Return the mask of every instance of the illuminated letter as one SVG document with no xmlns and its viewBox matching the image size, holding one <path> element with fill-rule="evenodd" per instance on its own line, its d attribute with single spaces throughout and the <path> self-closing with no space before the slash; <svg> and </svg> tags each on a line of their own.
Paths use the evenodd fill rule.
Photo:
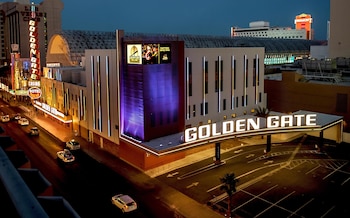
<svg viewBox="0 0 350 218">
<path fill-rule="evenodd" d="M 251 128 L 252 126 L 254 130 L 258 130 L 260 126 L 260 120 L 258 117 L 254 122 L 254 119 L 250 118 L 248 119 L 247 120 L 247 130 L 251 130 Z"/>
<path fill-rule="evenodd" d="M 276 116 L 271 116 L 267 117 L 267 128 L 279 127 L 278 126 L 278 118 L 280 117 Z"/>
<path fill-rule="evenodd" d="M 195 141 L 197 138 L 197 132 L 196 134 L 197 128 L 195 127 L 187 129 L 185 131 L 185 142 Z"/>
<path fill-rule="evenodd" d="M 237 120 L 236 123 L 236 132 L 245 131 L 245 121 L 247 120 L 242 119 L 241 120 Z"/>
<path fill-rule="evenodd" d="M 34 20 L 30 20 L 29 23 L 30 26 L 34 26 L 35 25 L 35 21 Z"/>
<path fill-rule="evenodd" d="M 222 133 L 218 132 L 220 133 L 216 132 L 216 123 L 215 123 L 213 124 L 212 125 L 212 136 L 222 135 L 220 134 Z"/>
<path fill-rule="evenodd" d="M 291 115 L 287 115 L 285 116 L 281 116 L 280 119 L 280 126 L 282 127 L 286 127 L 286 123 L 289 127 L 292 127 L 293 125 L 293 116 Z"/>
<path fill-rule="evenodd" d="M 225 121 L 224 123 L 223 121 L 223 125 L 222 129 L 223 127 L 222 133 L 224 134 L 233 133 L 234 131 L 234 122 L 232 121 Z"/>
<path fill-rule="evenodd" d="M 35 32 L 36 29 L 35 26 L 30 26 L 29 29 L 30 32 Z"/>
<path fill-rule="evenodd" d="M 301 126 L 302 124 L 302 120 L 301 119 L 306 115 L 294 115 L 296 119 L 296 126 Z"/>
<path fill-rule="evenodd" d="M 198 137 L 199 139 L 203 139 L 209 137 L 210 135 L 210 125 L 202 125 L 204 126 L 200 126 L 198 129 Z"/>
<path fill-rule="evenodd" d="M 33 37 L 30 37 L 29 43 L 30 42 L 31 43 L 35 43 L 36 41 L 37 40 Z"/>
<path fill-rule="evenodd" d="M 307 115 L 306 116 L 306 125 L 309 126 L 315 126 L 316 124 L 316 116 L 318 115 L 314 114 L 309 114 Z"/>
</svg>

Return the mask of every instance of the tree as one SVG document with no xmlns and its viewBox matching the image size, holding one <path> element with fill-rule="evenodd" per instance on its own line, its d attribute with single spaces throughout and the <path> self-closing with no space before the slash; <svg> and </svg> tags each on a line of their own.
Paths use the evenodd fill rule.
<svg viewBox="0 0 350 218">
<path fill-rule="evenodd" d="M 258 108 L 255 108 L 255 116 L 262 117 L 266 118 L 267 117 L 269 116 L 270 110 L 267 108 L 258 106 Z"/>
<path fill-rule="evenodd" d="M 225 177 L 220 178 L 220 180 L 223 184 L 221 185 L 220 189 L 225 191 L 227 193 L 228 197 L 228 204 L 227 213 L 227 217 L 231 217 L 231 213 L 232 197 L 233 195 L 236 191 L 236 184 L 238 181 L 239 180 L 235 177 L 234 173 L 228 173 L 223 176 Z"/>
</svg>

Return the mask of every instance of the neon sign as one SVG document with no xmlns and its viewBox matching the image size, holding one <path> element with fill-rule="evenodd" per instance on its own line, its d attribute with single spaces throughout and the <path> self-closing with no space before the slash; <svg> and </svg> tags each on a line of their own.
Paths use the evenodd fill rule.
<svg viewBox="0 0 350 218">
<path fill-rule="evenodd" d="M 41 97 L 42 93 L 41 89 L 37 87 L 32 87 L 28 89 L 28 96 L 33 99 L 37 99 Z"/>
<path fill-rule="evenodd" d="M 36 8 L 34 4 L 32 2 L 31 9 L 32 14 L 31 18 L 32 18 L 29 22 L 29 36 L 30 52 L 31 72 L 30 78 L 33 80 L 39 80 L 40 78 L 40 61 L 39 56 L 40 58 L 40 53 L 38 49 L 39 45 L 38 46 L 37 26 L 37 22 L 35 18 L 36 16 Z"/>
<path fill-rule="evenodd" d="M 217 126 L 216 123 L 204 125 L 196 127 L 189 128 L 185 130 L 185 142 L 190 142 L 198 140 L 206 139 L 212 137 L 223 135 L 227 135 L 237 133 L 242 133 L 251 131 L 256 130 L 271 130 L 279 128 L 296 127 L 313 127 L 317 126 L 316 121 L 317 114 L 303 114 L 299 115 L 270 116 L 266 118 L 266 122 L 263 126 L 260 117 L 253 118 L 241 119 L 226 121 L 222 122 L 221 126 Z"/>
</svg>

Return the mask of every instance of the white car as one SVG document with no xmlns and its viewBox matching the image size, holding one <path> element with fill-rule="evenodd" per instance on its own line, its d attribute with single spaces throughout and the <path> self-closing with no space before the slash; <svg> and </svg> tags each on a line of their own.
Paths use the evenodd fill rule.
<svg viewBox="0 0 350 218">
<path fill-rule="evenodd" d="M 80 149 L 80 143 L 74 139 L 71 140 L 66 142 L 66 147 L 71 150 L 76 150 Z"/>
<path fill-rule="evenodd" d="M 32 136 L 38 136 L 39 134 L 39 129 L 36 127 L 32 127 L 29 132 L 29 135 Z"/>
<path fill-rule="evenodd" d="M 8 115 L 2 115 L 1 118 L 1 122 L 9 122 L 10 120 L 10 116 Z"/>
<path fill-rule="evenodd" d="M 23 126 L 28 125 L 29 125 L 29 123 L 28 119 L 24 118 L 20 118 L 18 121 L 19 124 Z"/>
<path fill-rule="evenodd" d="M 70 163 L 75 161 L 75 157 L 74 156 L 70 151 L 71 150 L 65 149 L 61 151 L 58 151 L 57 154 L 57 158 L 62 161 L 66 163 Z"/>
<path fill-rule="evenodd" d="M 20 120 L 21 119 L 21 115 L 20 114 L 16 114 L 12 116 L 14 117 L 12 119 L 16 121 Z"/>
<path fill-rule="evenodd" d="M 137 203 L 128 195 L 120 194 L 116 194 L 118 195 L 113 196 L 111 200 L 112 204 L 116 206 L 120 209 L 121 209 L 123 213 L 125 212 L 129 212 L 137 209 Z"/>
</svg>

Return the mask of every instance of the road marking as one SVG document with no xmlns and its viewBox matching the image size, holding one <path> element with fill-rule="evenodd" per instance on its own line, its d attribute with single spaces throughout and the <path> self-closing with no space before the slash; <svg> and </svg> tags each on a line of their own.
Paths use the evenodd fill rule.
<svg viewBox="0 0 350 218">
<path fill-rule="evenodd" d="M 326 210 L 326 214 L 325 212 L 321 217 L 321 218 L 326 217 L 327 217 L 328 213 L 329 213 L 336 207 L 335 206 L 331 207 L 327 212 Z"/>
<path fill-rule="evenodd" d="M 243 151 L 242 149 L 238 149 L 240 150 L 235 150 L 234 152 L 235 154 L 239 153 Z"/>
<path fill-rule="evenodd" d="M 178 174 L 180 173 L 178 172 L 173 172 L 175 173 L 170 173 L 166 176 L 169 178 L 173 177 Z"/>
<path fill-rule="evenodd" d="M 275 161 L 272 160 L 268 160 L 270 161 L 267 161 L 263 164 L 271 164 Z"/>
<path fill-rule="evenodd" d="M 193 187 L 198 186 L 199 182 L 195 182 L 191 184 L 186 187 L 188 189 Z"/>
<path fill-rule="evenodd" d="M 299 144 L 295 149 L 290 157 L 286 162 L 279 164 L 273 164 L 275 165 L 279 165 L 279 167 L 271 171 L 261 175 L 243 184 L 236 187 L 236 190 L 242 190 L 247 187 L 260 181 L 264 178 L 273 174 L 274 174 L 290 165 L 295 156 L 298 152 L 301 146 L 301 144 Z M 226 195 L 228 194 L 224 193 L 218 197 L 213 198 L 216 199 L 217 199 L 220 197 L 226 198 L 223 196 L 228 196 Z M 213 203 L 213 199 L 209 201 Z M 274 165 L 268 165 L 270 167 Z M 250 173 L 254 172 L 252 171 L 248 172 Z M 217 186 L 215 187 L 220 187 L 221 185 Z M 207 193 L 209 191 L 208 189 Z M 243 176 L 242 174 L 241 177 Z M 239 178 L 238 176 L 237 179 Z M 214 189 L 209 189 L 212 190 Z"/>
<path fill-rule="evenodd" d="M 256 155 L 254 154 L 250 154 L 245 157 L 247 158 L 254 157 Z"/>
<path fill-rule="evenodd" d="M 223 161 L 219 163 L 213 163 L 211 164 L 198 169 L 187 173 L 183 175 L 178 177 L 177 179 L 179 180 L 191 177 L 195 175 L 199 174 L 203 172 L 205 172 L 218 167 L 227 163 Z"/>
<path fill-rule="evenodd" d="M 291 217 L 297 214 L 298 210 L 299 211 L 309 204 L 315 199 L 313 198 L 311 199 L 296 210 L 288 217 Z"/>
</svg>

